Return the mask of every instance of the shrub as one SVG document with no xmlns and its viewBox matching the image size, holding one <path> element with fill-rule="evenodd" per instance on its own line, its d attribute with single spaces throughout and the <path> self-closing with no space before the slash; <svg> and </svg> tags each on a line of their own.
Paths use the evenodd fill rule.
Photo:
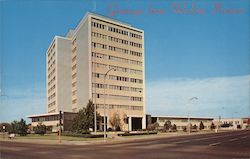
<svg viewBox="0 0 250 159">
<path fill-rule="evenodd" d="M 182 129 L 185 133 L 187 131 L 187 127 L 183 127 Z"/>
<path fill-rule="evenodd" d="M 204 125 L 202 121 L 201 120 L 199 127 L 200 130 L 203 130 L 204 129 Z"/>
<path fill-rule="evenodd" d="M 156 122 L 157 123 L 150 124 L 147 126 L 147 130 L 150 131 L 154 131 L 158 130 L 159 126 L 160 125 Z"/>
<path fill-rule="evenodd" d="M 157 132 L 132 132 L 134 133 L 128 132 L 126 132 L 122 134 L 118 134 L 118 136 L 130 136 L 143 135 L 150 135 L 157 134 Z"/>
<path fill-rule="evenodd" d="M 40 123 L 35 127 L 34 126 L 34 130 L 36 134 L 44 135 L 46 132 L 46 126 L 44 124 Z"/>
<path fill-rule="evenodd" d="M 113 129 L 113 130 L 118 131 L 122 130 L 120 129 L 121 125 L 121 119 L 119 114 L 118 113 L 114 113 L 112 117 L 111 117 L 109 121 Z"/>
<path fill-rule="evenodd" d="M 215 129 L 215 126 L 213 122 L 212 122 L 210 127 L 211 129 Z"/>
<path fill-rule="evenodd" d="M 164 130 L 169 131 L 167 130 L 171 129 L 172 125 L 171 126 L 171 121 L 167 120 L 164 124 Z"/>
<path fill-rule="evenodd" d="M 101 138 L 105 135 L 101 134 L 96 135 L 94 134 L 89 134 L 91 133 L 87 134 L 83 134 L 68 132 L 63 132 L 63 134 L 61 135 L 66 136 L 75 137 L 90 138 Z"/>
<path fill-rule="evenodd" d="M 177 126 L 174 124 L 173 123 L 171 130 L 175 132 L 177 131 Z"/>
</svg>

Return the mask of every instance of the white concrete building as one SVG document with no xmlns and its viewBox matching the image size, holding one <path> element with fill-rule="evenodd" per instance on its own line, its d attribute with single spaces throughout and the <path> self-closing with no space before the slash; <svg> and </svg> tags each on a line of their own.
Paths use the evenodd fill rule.
<svg viewBox="0 0 250 159">
<path fill-rule="evenodd" d="M 215 122 L 216 126 L 219 126 L 219 129 L 224 130 L 231 130 L 246 129 L 248 126 L 250 129 L 250 118 L 224 118 L 220 119 L 216 118 L 218 119 L 214 119 L 214 124 Z"/>
<path fill-rule="evenodd" d="M 172 125 L 176 125 L 177 130 L 181 130 L 189 128 L 188 127 L 188 119 L 190 119 L 190 123 L 192 126 L 196 125 L 198 130 L 201 122 L 202 122 L 204 126 L 204 129 L 210 129 L 211 127 L 212 121 L 213 123 L 213 118 L 205 117 L 192 117 L 188 118 L 187 116 L 151 116 L 151 123 L 155 123 L 156 122 L 158 123 L 160 127 L 163 127 L 166 121 L 170 121 Z"/>
<path fill-rule="evenodd" d="M 143 30 L 134 27 L 128 24 L 99 15 L 88 12 L 75 29 L 69 31 L 65 38 L 56 35 L 47 51 L 46 58 L 47 65 L 46 69 L 47 81 L 47 113 L 56 113 L 60 111 L 69 112 L 76 112 L 87 105 L 89 98 L 93 101 L 97 108 L 98 113 L 103 116 L 104 114 L 104 97 L 106 98 L 107 118 L 107 122 L 114 113 L 118 113 L 122 121 L 122 130 L 133 130 L 146 128 L 145 113 L 145 89 L 144 36 Z M 104 81 L 104 74 L 108 72 Z M 108 128 L 110 126 L 108 121 Z"/>
</svg>

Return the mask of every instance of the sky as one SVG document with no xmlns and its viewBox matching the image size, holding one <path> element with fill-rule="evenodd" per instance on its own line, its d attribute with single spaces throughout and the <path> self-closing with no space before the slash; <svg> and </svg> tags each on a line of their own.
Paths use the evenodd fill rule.
<svg viewBox="0 0 250 159">
<path fill-rule="evenodd" d="M 88 11 L 93 12 L 125 22 L 144 30 L 145 34 L 146 110 L 147 114 L 158 115 L 199 116 L 216 117 L 221 116 L 225 118 L 250 116 L 250 36 L 250 12 L 250 0 L 204 0 L 200 1 L 168 0 L 76 0 L 70 1 L 62 0 L 58 1 L 48 0 L 43 1 L 37 0 L 0 0 L 0 65 L 1 69 L 0 76 L 1 87 L 0 108 L 0 122 L 17 120 L 31 114 L 46 113 L 46 70 L 45 55 L 48 47 L 55 35 L 65 36 L 69 29 L 73 29 Z M 197 97 L 199 100 L 191 101 L 191 97 Z"/>
</svg>

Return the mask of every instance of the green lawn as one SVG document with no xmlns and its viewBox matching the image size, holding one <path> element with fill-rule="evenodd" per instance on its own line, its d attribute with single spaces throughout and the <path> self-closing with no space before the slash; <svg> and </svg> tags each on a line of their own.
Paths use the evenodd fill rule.
<svg viewBox="0 0 250 159">
<path fill-rule="evenodd" d="M 47 134 L 43 135 L 33 134 L 29 134 L 26 136 L 17 136 L 14 138 L 19 139 L 32 139 L 47 140 L 58 140 L 58 135 L 56 134 Z M 77 137 L 65 136 L 61 136 L 61 140 L 72 141 L 90 141 L 99 140 L 103 140 L 103 138 L 89 138 Z"/>
</svg>

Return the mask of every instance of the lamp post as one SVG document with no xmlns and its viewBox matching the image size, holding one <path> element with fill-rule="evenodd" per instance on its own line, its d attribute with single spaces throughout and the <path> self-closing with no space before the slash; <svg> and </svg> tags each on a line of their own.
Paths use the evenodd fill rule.
<svg viewBox="0 0 250 159">
<path fill-rule="evenodd" d="M 106 77 L 110 71 L 114 70 L 115 71 L 117 70 L 113 68 L 111 68 L 105 73 L 104 78 L 104 141 L 106 141 L 106 124 L 107 126 L 106 117 Z"/>
<path fill-rule="evenodd" d="M 188 108 L 188 132 L 189 136 L 191 133 L 191 129 L 190 116 L 190 111 Z M 193 97 L 189 99 L 189 103 L 190 102 L 194 100 L 198 100 L 198 97 Z"/>
<path fill-rule="evenodd" d="M 5 130 L 6 128 L 4 124 L 2 128 L 3 128 L 3 139 L 5 139 Z"/>
</svg>

